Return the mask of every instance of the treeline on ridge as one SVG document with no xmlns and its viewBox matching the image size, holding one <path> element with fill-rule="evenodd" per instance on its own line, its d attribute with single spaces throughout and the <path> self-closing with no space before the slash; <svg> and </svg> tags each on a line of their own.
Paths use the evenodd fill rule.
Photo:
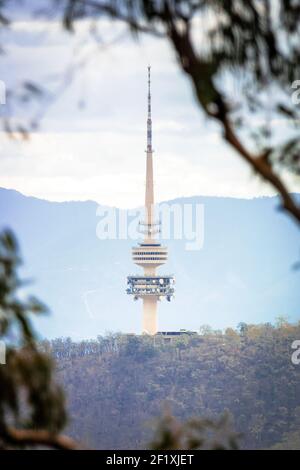
<svg viewBox="0 0 300 470">
<path fill-rule="evenodd" d="M 275 327 L 270 324 L 254 325 L 240 324 L 237 329 L 227 328 L 225 332 L 214 331 L 209 327 L 203 327 L 199 335 L 183 335 L 169 343 L 158 337 L 117 334 L 101 336 L 94 340 L 75 342 L 68 338 L 61 338 L 40 343 L 40 347 L 55 358 L 57 376 L 66 392 L 70 419 L 68 433 L 78 440 L 93 448 L 120 449 L 130 449 L 145 448 L 152 437 L 156 419 L 166 408 L 181 421 L 196 416 L 216 419 L 227 413 L 235 431 L 241 433 L 240 448 L 300 448 L 300 365 L 293 364 L 291 358 L 293 351 L 291 347 L 293 341 L 300 338 L 300 323 L 294 326 L 281 319 Z"/>
</svg>

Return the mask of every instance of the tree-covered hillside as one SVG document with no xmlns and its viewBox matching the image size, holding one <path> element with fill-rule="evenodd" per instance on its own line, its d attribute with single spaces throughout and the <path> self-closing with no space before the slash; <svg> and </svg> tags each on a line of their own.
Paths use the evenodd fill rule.
<svg viewBox="0 0 300 470">
<path fill-rule="evenodd" d="M 155 417 L 160 416 L 165 406 L 181 420 L 194 416 L 217 418 L 226 411 L 232 419 L 235 431 L 241 432 L 240 446 L 244 448 L 268 448 L 273 446 L 300 447 L 300 366 L 292 363 L 292 342 L 300 337 L 300 325 L 291 325 L 282 320 L 275 327 L 269 324 L 259 325 L 240 324 L 237 330 L 229 328 L 223 334 L 205 328 L 202 335 L 181 337 L 171 343 L 165 343 L 163 339 L 129 335 L 110 335 L 93 340 L 76 343 L 66 338 L 43 343 L 41 347 L 52 351 L 57 363 L 57 374 L 67 394 L 70 417 L 69 432 L 72 436 L 91 447 L 129 449 L 146 447 L 152 437 Z"/>
</svg>

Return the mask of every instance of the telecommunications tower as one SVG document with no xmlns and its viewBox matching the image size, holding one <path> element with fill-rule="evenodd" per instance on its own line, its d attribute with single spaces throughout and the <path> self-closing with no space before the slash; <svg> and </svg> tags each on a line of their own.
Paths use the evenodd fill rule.
<svg viewBox="0 0 300 470">
<path fill-rule="evenodd" d="M 157 334 L 157 302 L 165 297 L 169 302 L 174 294 L 174 277 L 171 275 L 158 275 L 156 271 L 158 267 L 166 263 L 168 255 L 167 247 L 161 245 L 156 238 L 156 234 L 160 232 L 160 221 L 155 221 L 154 204 L 153 175 L 152 123 L 151 114 L 151 79 L 150 77 L 151 69 L 149 65 L 148 70 L 148 106 L 147 129 L 146 170 L 145 212 L 145 220 L 139 222 L 140 229 L 144 235 L 144 240 L 132 249 L 132 258 L 134 263 L 144 269 L 143 275 L 131 275 L 127 277 L 127 294 L 132 295 L 135 300 L 142 299 L 143 303 L 143 320 L 142 333 L 152 335 Z"/>
</svg>

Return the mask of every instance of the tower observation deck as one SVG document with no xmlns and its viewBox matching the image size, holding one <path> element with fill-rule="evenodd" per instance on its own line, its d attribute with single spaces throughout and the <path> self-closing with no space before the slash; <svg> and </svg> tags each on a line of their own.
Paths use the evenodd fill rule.
<svg viewBox="0 0 300 470">
<path fill-rule="evenodd" d="M 142 333 L 153 335 L 157 333 L 157 302 L 165 297 L 169 302 L 174 294 L 174 285 L 175 281 L 173 275 L 157 275 L 156 271 L 158 267 L 166 263 L 168 256 L 168 252 L 167 247 L 161 245 L 156 238 L 156 234 L 160 233 L 160 221 L 155 221 L 154 206 L 153 173 L 152 125 L 151 110 L 151 85 L 150 74 L 151 70 L 149 65 L 148 70 L 148 106 L 147 129 L 146 170 L 145 212 L 145 220 L 139 222 L 140 231 L 144 234 L 144 241 L 137 246 L 132 248 L 132 258 L 134 263 L 144 269 L 144 275 L 129 275 L 127 278 L 127 294 L 132 295 L 134 300 L 143 299 L 143 320 Z"/>
</svg>

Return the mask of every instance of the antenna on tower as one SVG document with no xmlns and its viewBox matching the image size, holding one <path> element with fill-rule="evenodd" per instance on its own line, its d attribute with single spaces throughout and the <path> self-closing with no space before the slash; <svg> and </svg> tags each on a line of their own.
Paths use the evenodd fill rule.
<svg viewBox="0 0 300 470">
<path fill-rule="evenodd" d="M 153 152 L 152 147 L 152 128 L 151 109 L 151 67 L 149 64 L 148 69 L 148 109 L 147 128 L 147 152 Z"/>
</svg>

